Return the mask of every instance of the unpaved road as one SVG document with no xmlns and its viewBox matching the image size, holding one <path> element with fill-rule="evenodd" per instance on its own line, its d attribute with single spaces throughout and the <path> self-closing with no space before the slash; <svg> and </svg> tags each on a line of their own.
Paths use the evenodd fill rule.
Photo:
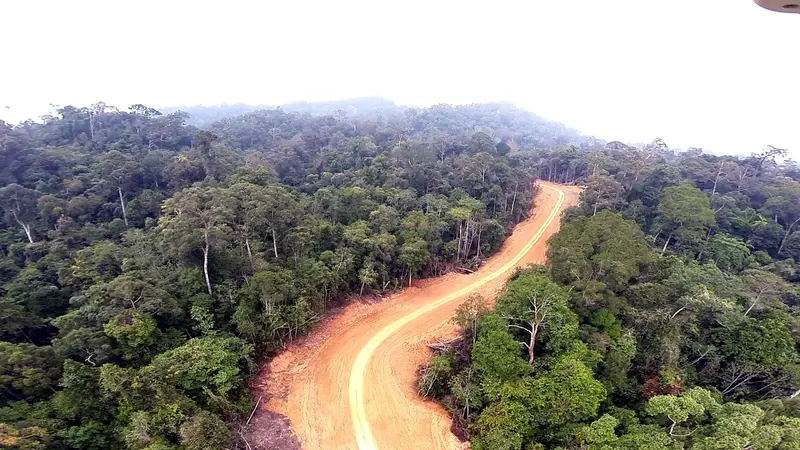
<svg viewBox="0 0 800 450">
<path fill-rule="evenodd" d="M 442 407 L 418 398 L 415 386 L 415 372 L 430 354 L 424 344 L 452 334 L 454 330 L 450 320 L 459 304 L 471 293 L 477 292 L 494 299 L 515 267 L 544 262 L 547 238 L 558 230 L 561 210 L 578 203 L 579 188 L 541 182 L 533 215 L 517 226 L 500 251 L 475 273 L 470 275 L 450 274 L 440 278 L 422 281 L 378 303 L 355 302 L 329 318 L 306 338 L 298 341 L 272 360 L 254 387 L 268 398 L 263 408 L 286 416 L 304 449 L 356 449 L 360 450 L 427 449 L 459 449 L 462 445 L 450 431 L 451 420 Z M 259 443 L 256 431 L 250 441 L 257 448 L 270 448 Z"/>
</svg>

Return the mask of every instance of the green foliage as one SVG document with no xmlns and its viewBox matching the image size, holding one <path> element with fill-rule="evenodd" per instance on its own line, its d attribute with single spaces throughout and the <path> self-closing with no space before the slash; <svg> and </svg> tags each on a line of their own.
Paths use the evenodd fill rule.
<svg viewBox="0 0 800 450">
<path fill-rule="evenodd" d="M 796 342 L 791 335 L 785 319 L 776 317 L 761 320 L 757 319 L 750 319 L 742 320 L 736 327 L 726 331 L 721 338 L 723 351 L 742 363 L 765 368 L 777 368 L 784 367 L 789 363 L 797 361 Z"/>
<path fill-rule="evenodd" d="M 202 411 L 190 418 L 180 426 L 180 440 L 182 447 L 188 450 L 202 450 L 211 448 L 218 449 L 226 448 L 230 439 L 228 430 L 224 423 L 216 416 L 204 411 Z"/>
<path fill-rule="evenodd" d="M 156 343 L 160 336 L 160 332 L 154 319 L 148 315 L 134 311 L 127 311 L 124 313 L 115 317 L 104 326 L 105 333 L 116 340 L 122 349 L 123 356 L 127 359 L 134 359 L 141 356 L 148 351 L 148 347 L 152 346 Z"/>
<path fill-rule="evenodd" d="M 446 391 L 450 379 L 453 375 L 453 355 L 446 353 L 433 355 L 429 360 L 427 366 L 423 369 L 418 382 L 418 390 L 421 396 L 426 397 L 437 397 L 443 395 Z"/>
<path fill-rule="evenodd" d="M 601 403 L 606 397 L 606 391 L 602 384 L 594 378 L 592 370 L 581 361 L 567 357 L 556 362 L 551 369 L 535 377 L 531 386 L 532 390 L 529 405 L 534 415 L 536 423 L 549 427 L 556 427 L 572 423 L 589 420 L 596 416 Z"/>
<path fill-rule="evenodd" d="M 708 227 L 714 224 L 715 218 L 714 213 L 711 209 L 709 199 L 702 191 L 688 184 L 668 187 L 664 190 L 659 200 L 659 211 L 664 222 L 664 225 L 670 236 L 674 235 L 680 240 L 687 244 L 694 244 L 700 241 L 704 236 Z M 669 236 L 663 247 L 667 248 L 669 244 Z"/>
<path fill-rule="evenodd" d="M 561 231 L 552 237 L 548 243 L 548 258 L 554 279 L 560 282 L 584 285 L 592 281 L 599 281 L 613 289 L 621 289 L 633 278 L 639 275 L 641 266 L 651 260 L 652 256 L 645 242 L 643 234 L 634 221 L 624 219 L 619 214 L 603 211 L 594 216 L 570 221 L 563 225 Z"/>
<path fill-rule="evenodd" d="M 236 338 L 201 337 L 192 339 L 181 346 L 160 354 L 152 361 L 151 365 L 143 369 L 143 374 L 180 387 L 187 392 L 198 395 L 210 389 L 216 395 L 224 396 L 233 390 L 242 387 L 242 374 L 248 370 L 253 351 L 252 346 Z"/>
<path fill-rule="evenodd" d="M 750 248 L 743 242 L 739 239 L 725 235 L 715 235 L 706 242 L 704 249 L 707 258 L 721 269 L 727 271 L 740 272 L 752 265 L 753 261 L 751 255 Z"/>
<path fill-rule="evenodd" d="M 626 332 L 613 341 L 603 362 L 600 369 L 601 378 L 607 390 L 612 393 L 621 389 L 628 385 L 630 381 L 629 372 L 633 366 L 633 360 L 637 353 L 637 347 L 635 337 L 631 334 Z"/>
<path fill-rule="evenodd" d="M 52 347 L 39 347 L 27 343 L 16 344 L 0 341 L 0 391 L 0 405 L 10 401 L 24 398 L 35 399 L 47 394 L 55 387 L 60 374 L 60 362 L 54 353 Z"/>
<path fill-rule="evenodd" d="M 617 441 L 617 437 L 615 433 L 615 429 L 620 422 L 610 414 L 603 414 L 600 418 L 593 422 L 588 426 L 583 427 L 580 432 L 581 438 L 579 438 L 591 447 L 598 447 L 602 448 L 603 445 L 613 443 Z"/>
<path fill-rule="evenodd" d="M 475 369 L 481 373 L 484 378 L 495 379 L 502 381 L 516 379 L 530 372 L 530 368 L 522 356 L 522 343 L 516 340 L 509 330 L 508 323 L 496 314 L 486 314 L 479 319 L 478 326 L 478 337 L 472 348 L 471 354 Z"/>
<path fill-rule="evenodd" d="M 545 276 L 541 275 L 521 275 L 508 283 L 505 291 L 498 300 L 495 308 L 496 312 L 518 330 L 522 330 L 525 335 L 529 358 L 529 363 L 533 363 L 537 340 L 543 340 L 547 349 L 556 354 L 564 351 L 570 347 L 572 341 L 576 338 L 578 330 L 578 318 L 569 308 L 567 304 L 567 294 L 562 288 Z"/>
<path fill-rule="evenodd" d="M 437 275 L 457 267 L 474 269 L 502 245 L 508 229 L 528 215 L 533 197 L 530 148 L 585 141 L 578 134 L 507 105 L 478 105 L 407 110 L 385 102 L 378 110 L 360 101 L 357 115 L 336 111 L 334 115 L 298 114 L 289 111 L 308 111 L 308 106 L 258 111 L 240 109 L 242 117 L 225 117 L 201 130 L 187 124 L 186 113 L 163 114 L 140 103 L 123 112 L 100 102 L 85 108 L 67 106 L 40 121 L 0 127 L 0 409 L 16 407 L 1 421 L 17 443 L 49 449 L 84 448 L 237 448 L 216 417 L 231 420 L 248 406 L 244 380 L 251 373 L 250 360 L 255 351 L 268 357 L 311 328 L 330 306 L 343 304 L 354 293 L 379 295 L 410 283 L 414 278 Z M 459 392 L 448 401 L 471 418 L 482 403 L 477 371 L 460 372 L 467 354 L 462 353 L 436 389 Z M 473 341 L 477 339 L 478 309 L 467 319 Z M 23 400 L 31 405 L 28 414 L 21 413 Z"/>
<path fill-rule="evenodd" d="M 474 432 L 479 436 L 472 441 L 475 450 L 521 450 L 525 442 L 529 440 L 533 433 L 532 417 L 525 405 L 512 401 L 501 401 L 492 404 L 485 409 L 478 418 L 474 426 Z"/>
</svg>

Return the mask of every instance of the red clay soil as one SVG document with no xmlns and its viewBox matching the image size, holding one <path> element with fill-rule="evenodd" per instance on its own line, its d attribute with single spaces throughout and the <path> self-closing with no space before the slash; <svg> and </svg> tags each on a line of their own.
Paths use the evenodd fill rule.
<svg viewBox="0 0 800 450">
<path fill-rule="evenodd" d="M 438 341 L 453 335 L 454 329 L 450 320 L 459 304 L 471 293 L 476 292 L 489 299 L 494 299 L 515 267 L 545 262 L 546 240 L 559 229 L 561 210 L 578 203 L 580 188 L 541 182 L 532 216 L 517 226 L 500 251 L 474 273 L 468 275 L 452 273 L 439 278 L 415 281 L 413 285 L 378 302 L 367 299 L 357 300 L 328 317 L 308 336 L 295 342 L 267 364 L 250 385 L 254 399 L 265 398 L 251 422 L 248 440 L 253 449 L 383 449 L 460 449 L 467 445 L 460 442 L 451 431 L 451 419 L 443 407 L 418 397 L 415 384 L 416 370 L 431 354 L 425 344 Z"/>
</svg>

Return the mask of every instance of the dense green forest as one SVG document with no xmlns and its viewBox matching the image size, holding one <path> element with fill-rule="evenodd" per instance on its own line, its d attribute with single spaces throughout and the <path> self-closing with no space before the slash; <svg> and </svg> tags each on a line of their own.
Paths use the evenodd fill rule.
<svg viewBox="0 0 800 450">
<path fill-rule="evenodd" d="M 798 357 L 800 273 L 800 172 L 782 149 L 771 147 L 745 158 L 704 154 L 696 149 L 676 153 L 658 140 L 638 150 L 615 141 L 594 152 L 575 147 L 540 153 L 539 175 L 543 178 L 586 185 L 580 205 L 566 211 L 561 230 L 548 241 L 548 264 L 517 271 L 492 307 L 479 296 L 469 299 L 454 318 L 463 333 L 420 370 L 420 392 L 441 402 L 452 412 L 457 430 L 467 435 L 476 450 L 563 449 L 610 450 L 703 449 L 800 449 L 800 361 Z"/>
<path fill-rule="evenodd" d="M 251 409 L 246 382 L 257 362 L 308 330 L 330 306 L 342 304 L 350 295 L 381 293 L 407 285 L 417 277 L 438 275 L 457 268 L 473 268 L 500 246 L 510 228 L 529 214 L 533 194 L 531 182 L 546 166 L 549 178 L 571 181 L 582 168 L 581 150 L 602 149 L 602 143 L 508 105 L 439 106 L 425 109 L 380 107 L 318 115 L 326 106 L 295 114 L 279 108 L 234 115 L 226 108 L 208 115 L 220 118 L 201 129 L 189 124 L 186 112 L 163 113 L 140 104 L 123 111 L 101 103 L 85 107 L 63 107 L 56 115 L 15 125 L 0 123 L 0 395 L 0 447 L 15 449 L 213 449 L 238 447 L 236 420 Z M 778 297 L 769 293 L 754 311 L 759 314 Z M 800 240 L 789 239 L 784 251 L 800 251 Z M 684 234 L 676 233 L 676 242 L 685 246 Z"/>
</svg>

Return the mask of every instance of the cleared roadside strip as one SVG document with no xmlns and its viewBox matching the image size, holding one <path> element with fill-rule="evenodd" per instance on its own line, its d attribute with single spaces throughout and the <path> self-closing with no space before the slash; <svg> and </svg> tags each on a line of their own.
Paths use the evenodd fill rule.
<svg viewBox="0 0 800 450">
<path fill-rule="evenodd" d="M 405 325 L 440 306 L 467 295 L 471 292 L 514 268 L 519 262 L 531 249 L 541 237 L 556 217 L 565 197 L 564 192 L 554 187 L 546 185 L 540 185 L 540 187 L 552 190 L 558 193 L 558 199 L 555 206 L 542 226 L 524 248 L 508 262 L 497 270 L 480 278 L 471 284 L 430 304 L 424 306 L 412 312 L 383 328 L 369 340 L 359 353 L 354 363 L 350 374 L 349 385 L 349 405 L 359 450 L 377 450 L 377 446 L 368 421 L 364 401 L 364 376 L 369 362 L 376 349 L 387 339 Z"/>
</svg>

